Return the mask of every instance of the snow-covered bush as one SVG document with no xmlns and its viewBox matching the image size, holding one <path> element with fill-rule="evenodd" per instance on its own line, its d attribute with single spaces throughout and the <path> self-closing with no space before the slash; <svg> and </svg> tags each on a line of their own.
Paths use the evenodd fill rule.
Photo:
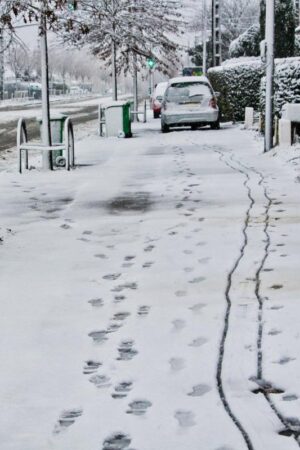
<svg viewBox="0 0 300 450">
<path fill-rule="evenodd" d="M 287 58 L 285 59 L 277 59 L 275 62 L 274 87 L 274 110 L 277 115 L 281 116 L 282 107 L 286 103 L 300 103 L 300 58 Z M 260 103 L 261 111 L 264 111 L 265 91 L 265 79 L 262 79 L 260 97 Z"/>
<path fill-rule="evenodd" d="M 259 56 L 260 52 L 260 44 L 261 38 L 260 33 L 260 29 L 259 25 L 253 25 L 249 28 L 236 39 L 231 42 L 229 49 L 229 54 L 230 58 L 237 58 L 243 56 Z"/>
<path fill-rule="evenodd" d="M 209 78 L 215 91 L 220 93 L 219 104 L 221 109 L 223 120 L 244 120 L 244 108 L 249 106 L 259 109 L 260 99 L 260 85 L 264 70 L 264 66 L 259 58 L 241 58 L 224 62 L 222 66 L 213 68 L 208 71 Z"/>
</svg>

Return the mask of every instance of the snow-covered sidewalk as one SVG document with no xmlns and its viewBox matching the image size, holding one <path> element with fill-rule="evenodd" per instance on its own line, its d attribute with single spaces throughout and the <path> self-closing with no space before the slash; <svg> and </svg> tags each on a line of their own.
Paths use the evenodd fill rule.
<svg viewBox="0 0 300 450">
<path fill-rule="evenodd" d="M 91 125 L 77 145 L 78 169 L 68 173 L 63 170 L 50 173 L 31 171 L 21 176 L 11 171 L 0 173 L 0 234 L 2 238 L 0 268 L 0 330 L 2 370 L 0 376 L 0 443 L 4 450 L 245 450 L 292 450 L 298 448 L 297 437 L 300 422 L 299 293 L 299 183 L 293 170 L 274 154 L 262 155 L 262 145 L 249 133 L 227 125 L 220 131 L 203 130 L 195 131 L 183 130 L 161 135 L 158 120 L 136 126 L 134 138 L 126 140 L 98 138 Z"/>
</svg>

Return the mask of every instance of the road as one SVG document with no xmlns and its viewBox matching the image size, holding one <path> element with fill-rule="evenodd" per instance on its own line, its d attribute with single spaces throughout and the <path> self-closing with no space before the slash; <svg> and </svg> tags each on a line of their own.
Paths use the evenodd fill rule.
<svg viewBox="0 0 300 450">
<path fill-rule="evenodd" d="M 0 180 L 1 221 L 0 306 L 1 359 L 4 363 L 0 375 L 0 396 L 2 405 L 0 441 L 6 450 L 184 450 L 294 450 L 299 448 L 300 415 L 299 298 L 300 241 L 299 184 L 291 167 L 283 164 L 279 154 L 262 155 L 263 144 L 253 134 L 227 124 L 220 130 L 180 130 L 161 135 L 158 121 L 151 120 L 148 124 L 134 125 L 134 139 L 99 138 L 92 124 L 78 143 L 77 169 L 68 174 L 63 170 L 47 173 L 35 170 L 21 176 L 15 173 L 2 173 Z"/>
<path fill-rule="evenodd" d="M 28 118 L 26 122 L 29 138 L 34 140 L 40 136 L 40 132 L 38 124 L 35 117 L 39 109 L 39 105 L 33 104 L 35 105 L 9 107 L 1 108 L 0 113 L 0 134 L 1 138 L 0 143 L 0 152 L 6 150 L 15 146 L 16 140 L 16 132 L 18 117 L 8 121 L 4 120 L 6 114 L 10 115 L 14 112 L 17 117 L 25 113 Z M 70 101 L 70 99 L 64 102 L 57 102 L 53 103 L 51 109 L 68 115 L 72 118 L 74 125 L 86 123 L 97 118 L 97 104 L 94 99 L 90 99 L 92 105 L 87 105 L 88 101 L 86 99 Z M 1 124 L 1 118 L 3 121 Z"/>
</svg>

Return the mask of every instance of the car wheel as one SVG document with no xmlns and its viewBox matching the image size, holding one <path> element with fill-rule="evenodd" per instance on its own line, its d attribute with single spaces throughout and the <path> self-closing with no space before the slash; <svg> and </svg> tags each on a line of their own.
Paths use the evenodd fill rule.
<svg viewBox="0 0 300 450">
<path fill-rule="evenodd" d="M 154 119 L 158 119 L 160 115 L 158 112 L 154 112 L 153 115 Z"/>
<path fill-rule="evenodd" d="M 163 122 L 161 124 L 161 129 L 162 133 L 168 133 L 170 130 L 169 126 L 167 125 Z"/>
<path fill-rule="evenodd" d="M 219 130 L 220 128 L 220 121 L 218 120 L 215 122 L 211 123 L 211 129 L 215 130 Z"/>
</svg>

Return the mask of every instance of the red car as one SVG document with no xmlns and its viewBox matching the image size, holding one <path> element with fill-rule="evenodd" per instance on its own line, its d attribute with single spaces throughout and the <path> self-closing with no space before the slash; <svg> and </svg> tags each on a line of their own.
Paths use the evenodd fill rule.
<svg viewBox="0 0 300 450">
<path fill-rule="evenodd" d="M 165 92 L 167 88 L 168 84 L 167 82 L 158 83 L 155 89 L 154 94 L 152 97 L 151 105 L 153 112 L 154 119 L 155 118 L 159 118 L 161 113 L 161 106 Z"/>
</svg>

